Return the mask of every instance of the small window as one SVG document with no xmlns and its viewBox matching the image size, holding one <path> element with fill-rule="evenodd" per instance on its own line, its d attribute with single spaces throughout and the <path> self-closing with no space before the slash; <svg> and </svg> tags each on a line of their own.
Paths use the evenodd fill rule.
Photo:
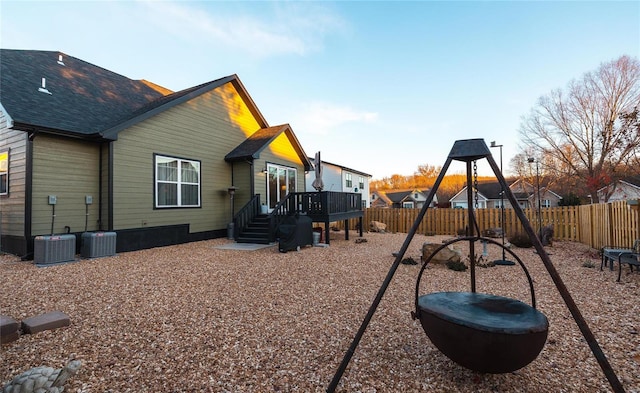
<svg viewBox="0 0 640 393">
<path fill-rule="evenodd" d="M 551 207 L 551 203 L 550 200 L 547 199 L 542 201 L 542 207 Z"/>
<path fill-rule="evenodd" d="M 403 208 L 414 208 L 414 203 L 412 202 L 403 202 Z"/>
<path fill-rule="evenodd" d="M 364 179 L 361 175 L 359 178 L 359 187 L 362 191 L 364 188 Z"/>
<path fill-rule="evenodd" d="M 5 150 L 0 152 L 0 195 L 8 195 L 9 188 L 8 183 L 9 159 L 9 151 Z"/>
<path fill-rule="evenodd" d="M 345 186 L 348 188 L 352 188 L 353 186 L 352 174 L 351 173 L 347 173 L 345 176 L 346 181 Z"/>
<path fill-rule="evenodd" d="M 155 208 L 180 207 L 200 207 L 200 162 L 198 161 L 155 155 L 155 183 L 156 187 L 155 204 Z"/>
</svg>

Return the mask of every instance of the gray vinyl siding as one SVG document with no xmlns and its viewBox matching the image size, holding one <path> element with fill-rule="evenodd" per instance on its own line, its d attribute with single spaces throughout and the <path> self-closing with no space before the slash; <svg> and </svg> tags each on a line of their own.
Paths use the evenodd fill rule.
<svg viewBox="0 0 640 393">
<path fill-rule="evenodd" d="M 0 229 L 3 235 L 20 236 L 24 236 L 25 208 L 26 172 L 27 132 L 12 130 L 7 128 L 7 121 L 2 111 L 0 109 L 0 150 L 3 151 L 9 150 L 9 168 L 8 172 L 9 180 L 9 194 L 0 196 L 1 225 Z"/>
<path fill-rule="evenodd" d="M 53 208 L 48 203 L 48 195 L 56 195 L 55 216 L 53 233 L 58 234 L 65 232 L 65 226 L 69 227 L 71 232 L 81 232 L 85 230 L 85 218 L 87 222 L 86 230 L 93 231 L 99 229 L 98 225 L 99 211 L 99 181 L 100 177 L 99 164 L 99 144 L 67 138 L 50 136 L 42 134 L 36 136 L 33 143 L 32 216 L 32 235 L 42 235 L 51 234 Z M 86 194 L 93 197 L 93 204 L 89 205 L 87 218 L 85 199 Z"/>
<path fill-rule="evenodd" d="M 224 161 L 224 156 L 232 150 L 260 127 L 230 83 L 163 112 L 121 132 L 113 144 L 114 152 L 114 230 L 182 224 L 189 224 L 192 233 L 226 228 L 231 215 L 228 188 L 231 184 L 231 164 Z M 201 208 L 176 208 L 154 209 L 154 153 L 162 155 L 200 161 L 201 165 Z M 242 194 L 249 191 L 240 178 L 242 171 L 238 171 L 235 180 Z M 247 201 L 237 198 L 236 208 Z"/>
</svg>

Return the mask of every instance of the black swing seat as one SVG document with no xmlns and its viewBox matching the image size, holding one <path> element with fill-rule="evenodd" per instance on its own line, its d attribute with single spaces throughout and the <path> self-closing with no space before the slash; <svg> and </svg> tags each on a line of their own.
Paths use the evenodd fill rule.
<svg viewBox="0 0 640 393">
<path fill-rule="evenodd" d="M 435 346 L 444 354 L 459 365 L 478 372 L 495 374 L 511 372 L 526 366 L 538 356 L 546 341 L 549 325 L 546 316 L 534 308 L 518 300 L 488 294 L 468 292 L 435 292 L 418 297 L 416 313 L 426 334 Z"/>
</svg>

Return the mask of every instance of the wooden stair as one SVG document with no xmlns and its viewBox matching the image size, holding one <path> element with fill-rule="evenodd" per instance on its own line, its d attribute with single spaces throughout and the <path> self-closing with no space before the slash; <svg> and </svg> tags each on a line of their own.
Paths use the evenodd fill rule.
<svg viewBox="0 0 640 393">
<path fill-rule="evenodd" d="M 269 244 L 269 223 L 270 219 L 268 215 L 258 215 L 243 228 L 240 229 L 238 237 L 236 239 L 236 243 L 268 244 Z"/>
</svg>

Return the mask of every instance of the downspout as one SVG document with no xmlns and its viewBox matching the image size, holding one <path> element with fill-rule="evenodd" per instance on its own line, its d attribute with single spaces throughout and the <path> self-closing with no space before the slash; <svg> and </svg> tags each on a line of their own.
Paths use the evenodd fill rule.
<svg viewBox="0 0 640 393">
<path fill-rule="evenodd" d="M 102 199 L 103 193 L 103 151 L 104 143 L 100 143 L 99 152 L 99 182 L 98 205 L 98 229 L 103 231 L 102 211 L 103 203 Z"/>
<path fill-rule="evenodd" d="M 250 193 L 252 199 L 255 195 L 255 181 L 254 160 L 249 160 L 251 161 L 247 161 L 249 165 L 250 175 Z"/>
<path fill-rule="evenodd" d="M 28 133 L 26 150 L 25 187 L 25 198 L 24 203 L 25 207 L 24 228 L 24 237 L 26 245 L 26 254 L 21 259 L 25 260 L 32 256 L 34 251 L 33 244 L 31 240 L 32 226 L 32 204 L 33 198 L 32 194 L 33 190 L 33 141 L 36 135 L 35 131 Z"/>
<path fill-rule="evenodd" d="M 107 191 L 108 199 L 107 203 L 108 209 L 107 215 L 108 217 L 108 231 L 114 231 L 114 202 L 113 198 L 114 192 L 113 156 L 113 141 L 109 142 L 108 149 L 108 179 Z"/>
</svg>

